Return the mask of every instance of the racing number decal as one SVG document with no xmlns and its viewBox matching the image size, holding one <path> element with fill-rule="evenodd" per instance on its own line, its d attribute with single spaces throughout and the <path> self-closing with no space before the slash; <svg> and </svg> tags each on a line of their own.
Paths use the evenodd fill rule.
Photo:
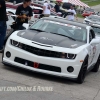
<svg viewBox="0 0 100 100">
<path fill-rule="evenodd" d="M 90 55 L 89 60 L 89 62 L 87 63 L 91 64 L 92 63 L 96 53 L 96 46 L 91 46 L 89 52 L 90 50 L 89 57 Z"/>
<path fill-rule="evenodd" d="M 92 51 L 92 57 L 91 64 L 95 56 L 96 52 L 96 46 L 93 46 Z"/>
<path fill-rule="evenodd" d="M 95 55 L 96 51 L 96 46 L 94 46 L 93 49 L 93 55 Z"/>
</svg>

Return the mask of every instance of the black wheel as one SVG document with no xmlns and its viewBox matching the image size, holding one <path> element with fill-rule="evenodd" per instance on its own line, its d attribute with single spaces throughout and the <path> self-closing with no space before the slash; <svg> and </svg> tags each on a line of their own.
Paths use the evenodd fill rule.
<svg viewBox="0 0 100 100">
<path fill-rule="evenodd" d="M 80 71 L 77 79 L 77 83 L 82 84 L 85 78 L 87 70 L 88 64 L 88 56 L 87 56 L 84 61 L 83 63 Z"/>
<path fill-rule="evenodd" d="M 99 56 L 96 63 L 93 68 L 92 71 L 93 72 L 98 72 L 100 63 L 100 54 Z"/>
</svg>

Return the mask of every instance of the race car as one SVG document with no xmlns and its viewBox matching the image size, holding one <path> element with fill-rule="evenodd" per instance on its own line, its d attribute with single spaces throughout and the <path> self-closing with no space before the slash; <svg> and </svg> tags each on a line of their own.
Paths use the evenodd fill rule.
<svg viewBox="0 0 100 100">
<path fill-rule="evenodd" d="M 98 38 L 99 36 L 100 38 L 100 25 L 96 24 L 91 24 L 92 27 L 94 31 Z"/>
<path fill-rule="evenodd" d="M 83 23 L 89 24 L 93 23 L 100 24 L 100 16 L 96 15 L 91 15 L 87 17 L 83 20 Z"/>
<path fill-rule="evenodd" d="M 90 22 L 85 24 L 90 25 L 93 29 L 93 30 L 98 38 L 99 36 L 100 38 L 100 24 L 97 22 L 99 21 L 95 22 Z"/>
<path fill-rule="evenodd" d="M 96 13 L 94 10 L 95 9 L 87 8 L 83 11 L 82 16 L 85 17 L 92 15 Z"/>
<path fill-rule="evenodd" d="M 65 19 L 45 17 L 38 20 L 30 26 L 27 30 L 17 31 L 11 34 L 6 43 L 3 54 L 2 59 L 3 64 L 8 65 L 14 66 L 34 71 L 41 73 L 53 75 L 61 77 L 64 77 L 75 80 L 79 83 L 83 83 L 84 80 L 87 72 L 91 70 L 95 72 L 97 72 L 99 68 L 100 47 L 100 38 L 96 38 L 93 30 L 92 27 L 82 23 L 72 21 L 68 21 Z"/>
<path fill-rule="evenodd" d="M 100 36 L 100 16 L 96 15 L 90 15 L 90 16 L 85 18 L 83 22 L 84 23 L 91 26 L 93 29 L 95 33 L 99 38 Z"/>
</svg>

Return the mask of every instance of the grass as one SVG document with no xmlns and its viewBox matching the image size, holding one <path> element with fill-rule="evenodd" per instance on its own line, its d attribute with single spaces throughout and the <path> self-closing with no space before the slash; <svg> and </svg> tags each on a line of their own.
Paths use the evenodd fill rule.
<svg viewBox="0 0 100 100">
<path fill-rule="evenodd" d="M 93 6 L 100 5 L 100 0 L 81 0 L 81 1 L 90 6 Z M 81 14 L 77 14 L 77 17 L 82 18 L 84 18 Z"/>
<path fill-rule="evenodd" d="M 77 17 L 82 18 L 84 18 L 81 14 L 77 14 Z"/>
<path fill-rule="evenodd" d="M 89 6 L 93 6 L 98 5 L 100 4 L 100 0 L 80 0 L 83 2 L 89 5 Z"/>
</svg>

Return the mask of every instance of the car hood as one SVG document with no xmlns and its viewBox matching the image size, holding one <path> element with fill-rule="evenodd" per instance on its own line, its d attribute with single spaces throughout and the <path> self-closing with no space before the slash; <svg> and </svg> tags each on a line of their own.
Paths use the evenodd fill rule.
<svg viewBox="0 0 100 100">
<path fill-rule="evenodd" d="M 69 48 L 76 48 L 85 44 L 85 43 L 77 41 L 67 38 L 67 37 L 55 34 L 43 32 L 39 32 L 31 30 L 25 30 L 23 31 L 19 31 L 17 34 L 17 36 L 19 36 L 26 39 L 37 42 L 43 44 L 51 45 L 56 46 L 64 47 Z"/>
</svg>

